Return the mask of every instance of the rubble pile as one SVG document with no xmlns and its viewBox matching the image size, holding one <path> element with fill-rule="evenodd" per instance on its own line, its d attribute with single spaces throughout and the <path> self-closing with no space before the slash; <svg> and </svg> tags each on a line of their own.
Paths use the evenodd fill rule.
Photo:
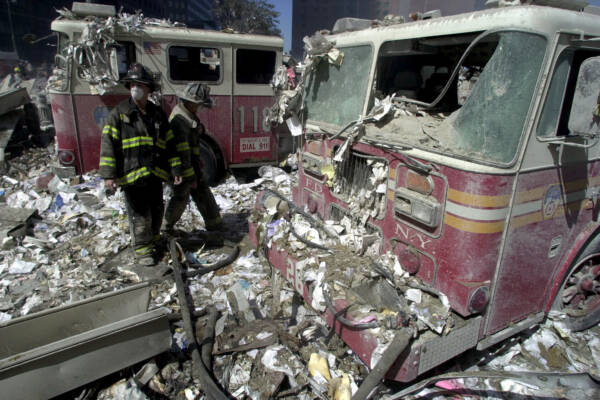
<svg viewBox="0 0 600 400">
<path fill-rule="evenodd" d="M 23 236 L 10 236 L 15 230 L 6 229 L 0 253 L 0 322 L 7 322 L 15 318 L 128 286 L 149 279 L 154 279 L 150 308 L 165 307 L 173 313 L 180 312 L 175 285 L 167 267 L 143 268 L 135 265 L 128 244 L 128 225 L 120 193 L 106 193 L 102 181 L 92 174 L 62 180 L 50 171 L 52 152 L 48 149 L 31 149 L 23 156 L 12 161 L 10 173 L 2 177 L 3 197 L 9 210 L 28 210 Z M 337 337 L 329 337 L 327 324 L 298 297 L 287 283 L 281 282 L 277 305 L 274 301 L 270 278 L 273 272 L 254 250 L 242 243 L 243 252 L 234 263 L 217 271 L 188 278 L 189 292 L 199 316 L 213 306 L 219 314 L 215 328 L 214 375 L 223 388 L 238 398 L 265 399 L 288 391 L 287 398 L 326 398 L 328 391 L 349 393 L 365 370 L 359 361 Z M 146 380 L 127 376 L 97 393 L 97 398 L 148 398 L 158 394 L 171 398 L 197 398 L 202 392 L 200 384 L 192 378 L 192 362 L 184 359 L 190 343 L 179 323 L 173 322 L 173 353 L 144 366 Z M 277 167 L 264 166 L 259 171 L 260 177 L 249 183 L 239 185 L 233 177 L 213 190 L 227 226 L 222 234 L 227 241 L 239 242 L 248 230 L 247 218 L 258 190 L 269 186 L 289 195 L 292 177 Z M 208 265 L 226 257 L 227 246 L 215 249 L 202 246 L 196 250 L 185 252 L 188 262 Z M 191 237 L 204 225 L 196 207 L 188 207 L 177 227 L 189 232 Z M 316 356 L 326 361 L 326 367 L 311 373 L 307 366 Z M 263 377 L 272 384 L 265 387 Z"/>
<path fill-rule="evenodd" d="M 564 314 L 552 310 L 548 319 L 540 325 L 532 328 L 517 336 L 486 351 L 468 353 L 457 359 L 452 369 L 464 371 L 473 377 L 439 380 L 434 387 L 416 391 L 413 398 L 428 398 L 435 399 L 458 395 L 482 398 L 527 398 L 531 396 L 553 398 L 584 398 L 589 399 L 598 398 L 600 391 L 597 386 L 576 384 L 568 379 L 578 375 L 589 376 L 597 382 L 600 369 L 600 325 L 581 332 L 572 332 L 564 323 Z M 528 375 L 531 371 L 548 374 L 543 377 L 536 379 Z M 559 383 L 552 382 L 551 377 L 557 377 Z M 502 373 L 495 377 L 496 372 Z"/>
<path fill-rule="evenodd" d="M 247 219 L 259 190 L 274 189 L 289 197 L 294 178 L 277 167 L 262 167 L 256 180 L 240 184 L 232 177 L 213 190 L 226 223 L 223 235 L 226 245 L 218 247 L 202 246 L 184 252 L 188 263 L 210 266 L 228 257 L 236 243 L 243 249 L 231 265 L 187 278 L 189 291 L 198 320 L 195 333 L 200 344 L 212 309 L 217 310 L 211 371 L 222 388 L 237 398 L 349 399 L 367 375 L 366 365 L 332 332 L 320 315 L 327 309 L 344 310 L 346 322 L 363 326 L 379 343 L 368 364 L 377 365 L 399 328 L 410 328 L 414 335 L 446 335 L 459 323 L 442 294 L 427 289 L 403 270 L 396 257 L 389 253 L 378 257 L 380 245 L 377 234 L 361 231 L 361 219 L 317 222 L 298 210 L 286 218 L 289 209 L 278 198 L 266 202 L 266 213 L 250 217 L 263 222 L 261 234 L 264 244 L 287 250 L 296 260 L 300 281 L 310 289 L 310 305 L 268 265 L 261 253 L 246 243 Z M 144 268 L 134 265 L 128 245 L 128 225 L 119 193 L 107 194 L 101 181 L 92 174 L 62 180 L 50 171 L 51 149 L 33 149 L 11 162 L 9 174 L 3 176 L 1 194 L 7 208 L 15 211 L 13 220 L 24 219 L 13 227 L 4 224 L 0 255 L 0 324 L 18 317 L 153 279 L 150 308 L 165 308 L 175 317 L 180 311 L 176 288 L 165 257 L 162 267 Z M 569 332 L 554 313 L 543 325 L 503 345 L 484 352 L 471 352 L 455 361 L 462 371 L 541 371 L 588 372 L 600 368 L 599 327 L 580 333 Z M 204 396 L 201 384 L 194 378 L 192 361 L 186 355 L 191 344 L 176 316 L 171 324 L 173 350 L 135 368 L 137 373 L 125 369 L 110 382 L 90 384 L 73 395 L 100 399 L 142 399 L 151 398 L 196 399 Z M 480 399 L 508 391 L 524 395 L 557 395 L 556 388 L 538 387 L 512 379 L 450 379 L 416 393 L 417 398 L 475 391 Z M 195 207 L 188 207 L 178 227 L 191 235 L 202 231 L 203 221 Z"/>
<path fill-rule="evenodd" d="M 415 338 L 422 332 L 432 331 L 439 335 L 447 335 L 455 324 L 446 296 L 425 286 L 416 277 L 412 277 L 403 269 L 396 256 L 390 252 L 380 255 L 381 239 L 378 233 L 366 231 L 365 218 L 344 216 L 340 221 L 329 220 L 322 222 L 299 210 L 290 210 L 279 197 L 274 195 L 264 199 L 265 213 L 256 212 L 251 218 L 262 226 L 259 230 L 262 242 L 267 249 L 286 252 L 296 260 L 295 270 L 296 288 L 308 287 L 311 308 L 319 312 L 329 311 L 333 314 L 338 314 L 339 310 L 344 310 L 342 323 L 359 329 L 364 329 L 376 337 L 378 345 L 368 363 L 372 369 L 386 350 L 398 329 L 409 328 Z"/>
<path fill-rule="evenodd" d="M 131 278 L 103 272 L 98 269 L 111 255 L 127 246 L 127 239 L 123 228 L 126 224 L 124 212 L 118 200 L 106 198 L 100 180 L 88 176 L 66 183 L 48 170 L 51 154 L 49 149 L 32 149 L 22 157 L 11 162 L 10 176 L 2 176 L 2 184 L 6 206 L 12 209 L 30 209 L 35 215 L 29 222 L 28 235 L 20 237 L 5 236 L 2 240 L 0 271 L 2 278 L 1 290 L 3 302 L 1 311 L 6 319 L 71 302 L 102 292 L 113 290 L 131 282 Z"/>
</svg>

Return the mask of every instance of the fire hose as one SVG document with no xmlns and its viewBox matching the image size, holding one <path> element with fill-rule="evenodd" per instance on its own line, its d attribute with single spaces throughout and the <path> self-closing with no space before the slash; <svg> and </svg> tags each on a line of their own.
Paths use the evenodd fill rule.
<svg viewBox="0 0 600 400">
<path fill-rule="evenodd" d="M 228 398 L 213 380 L 210 374 L 202 360 L 197 343 L 186 293 L 183 278 L 183 271 L 179 260 L 177 247 L 179 247 L 175 239 L 171 239 L 169 246 L 171 257 L 173 264 L 174 274 L 180 306 L 183 323 L 187 339 L 191 342 L 191 346 L 193 366 L 193 372 L 196 378 L 200 380 L 203 389 L 208 398 L 218 400 L 228 400 Z"/>
<path fill-rule="evenodd" d="M 352 400 L 364 400 L 369 398 L 373 391 L 383 379 L 388 371 L 409 345 L 413 335 L 410 329 L 404 328 L 398 331 L 387 348 L 383 353 L 381 358 L 369 373 L 361 385 L 356 393 L 352 396 Z"/>
<path fill-rule="evenodd" d="M 340 311 L 336 310 L 331 300 L 324 289 L 323 294 L 327 308 L 333 314 L 334 322 L 337 321 L 348 328 L 360 330 L 367 329 L 376 328 L 379 326 L 378 322 L 360 323 L 354 322 L 347 319 L 339 315 L 344 312 L 344 309 Z"/>
<path fill-rule="evenodd" d="M 197 270 L 194 271 L 185 271 L 185 276 L 189 278 L 199 275 L 203 275 L 208 273 L 219 269 L 232 263 L 238 256 L 240 252 L 239 246 L 235 246 L 233 252 L 224 259 L 216 262 L 212 264 L 203 264 L 199 263 L 193 264 L 189 264 L 189 267 Z"/>
</svg>

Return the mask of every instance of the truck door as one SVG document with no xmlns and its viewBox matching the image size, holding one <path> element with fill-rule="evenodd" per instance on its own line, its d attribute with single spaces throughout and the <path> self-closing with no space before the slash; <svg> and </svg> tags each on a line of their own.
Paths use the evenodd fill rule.
<svg viewBox="0 0 600 400">
<path fill-rule="evenodd" d="M 487 324 L 487 333 L 493 333 L 512 323 L 542 311 L 547 301 L 549 289 L 556 277 L 557 270 L 573 242 L 591 220 L 593 212 L 592 194 L 600 187 L 600 167 L 598 146 L 591 147 L 586 144 L 588 140 L 581 136 L 571 117 L 575 113 L 574 96 L 581 67 L 586 60 L 600 55 L 597 45 L 584 44 L 578 41 L 579 36 L 561 34 L 558 40 L 550 77 L 547 86 L 540 94 L 543 99 L 537 113 L 538 119 L 528 144 L 517 182 L 503 254 L 492 293 L 490 314 Z M 600 93 L 594 93 L 589 113 L 596 109 Z"/>
<path fill-rule="evenodd" d="M 276 63 L 281 63 L 280 54 L 272 49 L 234 48 L 233 89 L 233 113 L 232 146 L 231 163 L 240 166 L 249 166 L 254 164 L 277 160 L 277 139 L 266 120 L 266 115 L 274 100 L 273 91 L 269 84 L 275 71 Z"/>
</svg>

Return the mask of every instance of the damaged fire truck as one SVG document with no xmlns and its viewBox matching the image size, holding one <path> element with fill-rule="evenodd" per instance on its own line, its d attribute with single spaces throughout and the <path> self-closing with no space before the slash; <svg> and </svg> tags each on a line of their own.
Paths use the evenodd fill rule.
<svg viewBox="0 0 600 400">
<path fill-rule="evenodd" d="M 553 309 L 565 314 L 571 329 L 584 330 L 600 321 L 600 104 L 600 17 L 579 11 L 582 2 L 555 1 L 559 6 L 519 5 L 403 23 L 370 22 L 366 28 L 340 31 L 362 21 L 338 21 L 331 35 L 318 32 L 306 41 L 305 69 L 300 88 L 283 103 L 287 117 L 303 121 L 303 141 L 297 178 L 290 201 L 277 192 L 265 191 L 258 195 L 249 233 L 267 258 L 372 371 L 360 390 L 364 396 L 384 377 L 405 383 L 469 349 L 485 349 L 542 321 Z"/>
<path fill-rule="evenodd" d="M 57 156 L 62 166 L 74 167 L 78 174 L 98 168 L 101 131 L 110 110 L 128 96 L 128 91 L 119 82 L 133 62 L 140 62 L 154 73 L 159 84 L 159 92 L 155 99 L 169 113 L 176 103 L 176 92 L 192 81 L 209 84 L 213 108 L 200 110 L 198 115 L 206 129 L 200 148 L 207 180 L 212 183 L 217 182 L 227 168 L 275 164 L 287 155 L 291 146 L 289 132 L 278 132 L 264 121 L 275 98 L 270 83 L 277 66 L 282 64 L 283 39 L 275 36 L 229 33 L 187 28 L 182 24 L 122 13 L 117 14 L 114 6 L 73 2 L 72 10 L 60 10 L 60 17 L 53 21 L 51 28 L 58 36 L 56 64 L 49 86 L 56 129 Z"/>
</svg>

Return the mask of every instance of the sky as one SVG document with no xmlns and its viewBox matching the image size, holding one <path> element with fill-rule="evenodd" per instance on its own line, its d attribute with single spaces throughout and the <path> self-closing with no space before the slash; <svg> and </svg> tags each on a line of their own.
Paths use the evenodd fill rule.
<svg viewBox="0 0 600 400">
<path fill-rule="evenodd" d="M 292 22 L 292 0 L 267 0 L 276 7 L 274 9 L 280 13 L 279 20 L 279 29 L 281 30 L 284 40 L 284 51 L 289 53 L 291 48 Z M 600 0 L 597 1 L 600 3 Z"/>
</svg>

